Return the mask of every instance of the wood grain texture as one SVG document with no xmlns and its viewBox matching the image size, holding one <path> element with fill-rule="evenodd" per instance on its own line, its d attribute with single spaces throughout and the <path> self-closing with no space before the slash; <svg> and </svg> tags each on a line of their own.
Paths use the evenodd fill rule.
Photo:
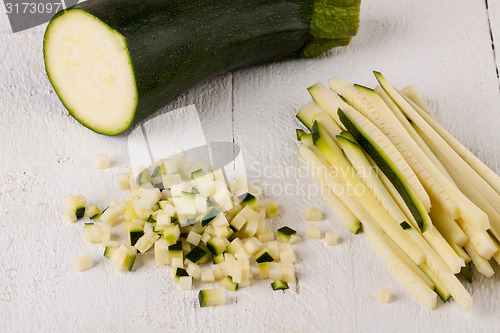
<svg viewBox="0 0 500 333">
<path fill-rule="evenodd" d="M 207 141 L 234 141 L 242 147 L 250 180 L 264 187 L 268 199 L 277 198 L 281 213 L 271 221 L 274 227 L 288 225 L 304 235 L 307 226 L 300 216 L 306 203 L 320 207 L 326 212 L 326 220 L 318 223 L 324 231 L 337 231 L 340 245 L 327 248 L 322 241 L 306 240 L 297 245 L 297 275 L 299 283 L 286 292 L 272 292 L 267 281 L 257 281 L 254 286 L 229 295 L 229 305 L 202 309 L 197 306 L 196 291 L 182 292 L 174 285 L 169 270 L 155 266 L 152 255 L 141 256 L 133 273 L 121 273 L 103 259 L 100 247 L 84 244 L 82 224 L 67 224 L 62 217 L 63 195 L 85 193 L 90 202 L 105 207 L 112 198 L 123 198 L 115 182 L 115 175 L 126 170 L 129 164 L 126 136 L 108 137 L 92 133 L 68 116 L 46 78 L 41 50 L 44 26 L 12 35 L 6 15 L 0 15 L 0 210 L 0 305 L 2 332 L 40 331 L 113 332 L 189 330 L 193 331 L 248 332 L 266 330 L 272 332 L 440 332 L 444 331 L 465 332 L 479 329 L 488 332 L 498 331 L 500 307 L 497 296 L 500 289 L 500 277 L 484 278 L 475 273 L 473 285 L 466 285 L 474 299 L 474 309 L 466 314 L 452 301 L 432 312 L 423 309 L 393 276 L 362 235 L 354 236 L 348 232 L 315 191 L 315 181 L 296 154 L 294 113 L 309 100 L 306 88 L 319 81 L 325 83 L 334 75 L 369 86 L 377 84 L 370 71 L 379 70 L 399 88 L 413 83 L 419 89 L 440 122 L 496 171 L 500 173 L 500 110 L 500 99 L 486 8 L 483 1 L 453 1 L 367 0 L 363 2 L 360 31 L 349 47 L 333 50 L 317 59 L 294 61 L 248 69 L 207 81 L 192 89 L 161 112 L 194 103 L 201 112 L 201 120 Z M 82 274 L 72 271 L 72 259 L 89 253 L 94 255 L 96 266 Z M 108 153 L 112 162 L 110 170 L 94 170 L 94 156 L 99 153 Z M 380 287 L 391 289 L 394 301 L 385 306 L 375 299 Z M 489 0 L 492 29 L 496 37 L 500 25 L 493 7 L 498 2 Z"/>
</svg>

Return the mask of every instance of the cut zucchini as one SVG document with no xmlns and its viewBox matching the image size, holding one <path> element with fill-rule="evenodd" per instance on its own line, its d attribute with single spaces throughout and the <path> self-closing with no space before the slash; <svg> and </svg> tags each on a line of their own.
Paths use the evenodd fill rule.
<svg viewBox="0 0 500 333">
<path fill-rule="evenodd" d="M 279 214 L 279 209 L 275 200 L 272 200 L 264 205 L 265 213 L 266 211 L 266 216 L 267 218 L 271 218 Z"/>
<path fill-rule="evenodd" d="M 407 98 L 406 100 L 415 110 L 447 143 L 458 155 L 486 181 L 496 192 L 500 194 L 500 176 L 499 176 L 485 164 L 472 153 L 442 126 L 430 116 L 425 108 L 414 101 L 412 103 Z"/>
<path fill-rule="evenodd" d="M 424 232 L 433 225 L 425 207 L 421 200 L 421 196 L 418 196 L 415 190 L 415 185 L 411 186 L 417 183 L 421 185 L 416 177 L 412 183 L 410 184 L 408 180 L 408 176 L 402 173 L 403 168 L 395 166 L 394 161 L 385 152 L 372 138 L 375 136 L 386 139 L 385 144 L 390 145 L 389 141 L 380 130 L 379 130 L 367 119 L 357 112 L 346 111 L 348 114 L 339 109 L 338 111 L 339 117 L 351 134 L 355 137 L 356 141 L 360 144 L 394 185 L 404 200 L 422 232 Z M 406 170 L 411 170 L 408 165 Z M 365 129 L 370 131 L 368 134 Z M 404 160 L 401 156 L 400 160 Z"/>
<path fill-rule="evenodd" d="M 72 195 L 68 195 L 65 197 L 66 205 L 66 211 L 72 212 L 76 220 L 80 219 L 80 218 L 84 217 L 85 211 L 85 204 L 76 196 Z"/>
<path fill-rule="evenodd" d="M 368 239 L 372 245 L 399 280 L 416 299 L 428 309 L 434 309 L 437 304 L 437 295 L 419 276 L 398 257 L 394 255 L 394 253 L 387 243 L 384 240 L 382 231 L 377 225 L 370 225 L 366 224 L 364 230 Z"/>
<path fill-rule="evenodd" d="M 310 206 L 306 206 L 303 213 L 303 217 L 305 220 L 316 221 L 321 221 L 323 218 L 323 214 L 321 210 L 317 208 Z"/>
<path fill-rule="evenodd" d="M 465 267 L 464 266 L 461 272 L 461 275 L 470 283 L 472 283 L 472 275 L 471 262 L 468 262 Z"/>
<path fill-rule="evenodd" d="M 483 185 L 485 181 L 474 171 L 471 168 L 444 140 L 415 110 L 385 78 L 379 72 L 374 72 L 377 79 L 381 86 L 392 99 L 400 108 L 406 116 L 414 122 L 422 131 L 427 137 L 427 143 L 431 143 L 436 146 L 443 155 L 447 159 L 462 171 L 478 186 L 487 193 L 493 189 L 487 184 Z M 450 189 L 446 188 L 450 193 L 454 195 L 454 199 L 460 207 L 460 215 L 467 223 L 472 225 L 478 230 L 487 230 L 490 226 L 487 215 L 476 206 L 464 195 L 459 191 L 454 191 L 451 185 Z M 491 193 L 497 196 L 499 195 L 494 191 Z"/>
<path fill-rule="evenodd" d="M 405 96 L 417 105 L 423 110 L 427 113 L 432 116 L 432 112 L 431 111 L 428 107 L 424 100 L 417 89 L 413 86 L 411 85 L 400 90 L 400 93 Z"/>
<path fill-rule="evenodd" d="M 242 195 L 237 198 L 242 201 L 244 205 L 251 207 L 252 209 L 256 209 L 261 206 L 257 198 L 251 194 L 250 193 L 246 193 Z"/>
<path fill-rule="evenodd" d="M 280 279 L 277 279 L 271 283 L 272 288 L 274 291 L 279 290 L 284 290 L 289 289 L 288 283 Z"/>
<path fill-rule="evenodd" d="M 313 101 L 312 101 L 307 104 L 298 112 L 296 116 L 301 122 L 304 126 L 310 130 L 312 129 L 313 122 L 314 116 L 315 114 L 323 112 L 323 110 Z M 300 140 L 299 136 L 298 139 Z"/>
<path fill-rule="evenodd" d="M 323 196 L 325 200 L 329 206 L 337 215 L 344 224 L 353 234 L 357 234 L 361 228 L 361 222 L 353 214 L 338 198 L 326 185 L 324 180 L 320 179 L 320 185 L 322 189 Z"/>
<path fill-rule="evenodd" d="M 98 169 L 105 169 L 109 167 L 110 163 L 109 158 L 107 154 L 98 154 L 97 156 L 96 154 L 95 164 L 95 168 Z"/>
<path fill-rule="evenodd" d="M 175 272 L 174 281 L 175 283 L 179 283 L 181 277 L 185 277 L 189 276 L 189 275 L 185 269 L 178 267 L 177 268 Z"/>
<path fill-rule="evenodd" d="M 179 241 L 174 244 L 169 246 L 168 249 L 169 257 L 172 258 L 176 258 L 181 257 L 182 259 L 183 254 L 183 250 L 182 243 L 183 242 Z"/>
<path fill-rule="evenodd" d="M 358 203 L 354 200 L 345 202 L 350 205 L 349 209 L 356 209 L 355 214 L 363 219 L 364 223 L 378 223 L 417 265 L 422 263 L 425 259 L 425 255 L 421 249 L 411 240 L 388 213 L 382 208 L 377 200 L 366 187 L 344 156 L 331 137 L 325 132 L 320 124 L 315 123 L 315 144 L 328 161 L 333 168 L 326 167 L 314 154 L 307 156 L 307 151 L 302 150 L 301 156 L 314 165 L 315 168 L 326 169 L 319 172 L 327 172 L 328 177 L 327 182 L 335 180 L 339 183 L 346 189 L 358 188 L 363 190 L 351 191 L 363 204 Z M 331 189 L 334 189 L 336 184 L 332 184 Z M 368 215 L 367 211 L 371 212 Z"/>
<path fill-rule="evenodd" d="M 210 223 L 219 213 L 219 211 L 213 207 L 209 207 L 206 213 L 199 214 L 195 219 L 197 222 L 201 222 L 203 227 L 204 227 Z"/>
<path fill-rule="evenodd" d="M 373 167 L 363 150 L 360 146 L 342 136 L 338 136 L 337 140 L 345 155 L 360 177 L 372 192 L 381 204 L 398 223 L 400 224 L 406 220 L 405 216 L 389 193 L 379 177 L 373 170 Z"/>
<path fill-rule="evenodd" d="M 409 229 L 412 227 L 405 221 L 404 221 L 400 223 L 400 226 L 405 230 Z"/>
<path fill-rule="evenodd" d="M 326 233 L 325 234 L 325 244 L 328 246 L 334 246 L 338 244 L 338 238 L 336 233 L 334 232 L 328 232 Z"/>
<path fill-rule="evenodd" d="M 187 254 L 186 254 L 185 258 L 196 264 L 201 262 L 209 256 L 208 251 L 199 246 L 197 246 Z"/>
<path fill-rule="evenodd" d="M 201 177 L 205 174 L 203 169 L 199 169 L 197 170 L 192 172 L 191 175 L 191 179 L 194 180 Z"/>
<path fill-rule="evenodd" d="M 127 237 L 128 243 L 130 246 L 134 246 L 139 239 L 144 235 L 144 227 L 141 225 L 130 225 L 127 229 Z"/>
<path fill-rule="evenodd" d="M 262 249 L 256 256 L 256 261 L 257 263 L 270 262 L 274 261 L 274 259 L 271 255 L 267 249 Z"/>
<path fill-rule="evenodd" d="M 111 258 L 118 249 L 117 247 L 114 247 L 106 246 L 103 255 L 108 258 Z"/>
<path fill-rule="evenodd" d="M 419 160 L 415 158 L 412 152 L 408 149 L 407 144 L 411 139 L 407 133 L 402 134 L 401 127 L 393 115 L 382 115 L 385 106 L 382 100 L 376 94 L 373 90 L 359 85 L 354 86 L 338 77 L 329 80 L 330 88 L 335 91 L 347 99 L 350 104 L 380 130 L 386 137 L 379 137 L 373 136 L 372 138 L 379 147 L 384 147 L 388 155 L 407 178 L 410 183 L 421 200 L 427 212 L 430 210 L 431 203 L 428 193 L 442 194 L 443 190 L 437 185 L 435 180 L 430 175 L 422 166 Z M 404 171 L 407 166 L 411 167 L 413 172 L 409 173 Z M 346 113 L 353 111 L 351 107 L 342 109 Z M 391 151 L 392 147 L 396 148 L 399 154 L 393 154 Z M 414 176 L 417 176 L 421 185 L 415 182 Z M 402 155 L 404 163 L 397 162 Z M 385 140 L 393 145 L 384 144 Z M 375 100 L 376 107 L 371 104 Z M 427 192 L 421 192 L 424 187 Z"/>
<path fill-rule="evenodd" d="M 180 237 L 180 230 L 179 225 L 175 224 L 177 225 L 166 227 L 168 228 L 163 229 L 163 234 L 166 241 L 169 246 L 173 245 L 177 242 Z"/>
<path fill-rule="evenodd" d="M 296 129 L 297 140 L 299 140 L 299 142 L 302 136 L 307 134 L 304 130 L 300 129 Z"/>
<path fill-rule="evenodd" d="M 233 291 L 237 291 L 238 289 L 238 283 L 235 283 L 230 275 L 227 275 L 221 282 L 221 287 L 222 287 L 227 290 Z"/>
<path fill-rule="evenodd" d="M 225 251 L 227 246 L 225 241 L 223 239 L 217 238 L 211 238 L 206 244 L 208 249 L 212 254 L 216 256 L 221 254 Z"/>
<path fill-rule="evenodd" d="M 74 270 L 78 272 L 82 272 L 89 269 L 93 267 L 93 259 L 92 255 L 85 255 L 74 260 L 73 263 Z"/>
<path fill-rule="evenodd" d="M 449 291 L 442 283 L 436 275 L 431 271 L 427 265 L 423 264 L 419 266 L 426 275 L 430 278 L 434 285 L 434 289 L 439 296 L 443 301 L 443 302 L 447 302 L 451 297 L 451 293 Z"/>
<path fill-rule="evenodd" d="M 203 290 L 200 290 L 198 296 L 200 307 L 204 307 L 221 305 L 225 304 L 226 301 L 224 291 L 221 289 L 207 289 Z"/>
<path fill-rule="evenodd" d="M 350 141 L 357 144 L 357 143 L 354 137 L 351 133 L 347 131 L 344 131 L 340 133 L 340 137 L 341 136 Z"/>
<path fill-rule="evenodd" d="M 91 219 L 96 219 L 97 217 L 100 213 L 100 211 L 96 205 L 85 208 L 85 211 L 83 217 L 85 217 Z"/>
<path fill-rule="evenodd" d="M 287 243 L 289 242 L 292 235 L 296 235 L 297 233 L 294 229 L 287 227 L 289 226 L 285 226 L 280 228 L 277 230 L 277 240 L 283 243 Z"/>
<path fill-rule="evenodd" d="M 317 104 L 321 109 L 329 114 L 339 127 L 344 128 L 344 126 L 340 120 L 338 116 L 337 109 L 342 106 L 347 105 L 339 96 L 331 91 L 320 83 L 318 83 L 308 88 L 309 93 Z M 310 129 L 312 131 L 312 123 Z"/>
<path fill-rule="evenodd" d="M 447 210 L 450 217 L 457 218 L 459 213 L 459 209 L 457 204 L 443 188 L 440 182 L 443 177 L 446 182 L 445 174 L 449 179 L 449 177 L 443 167 L 439 169 L 434 165 L 436 161 L 440 164 L 436 157 L 432 154 L 426 144 L 416 135 L 410 135 L 384 102 L 376 92 L 371 89 L 357 85 L 354 86 L 339 78 L 329 80 L 331 88 L 348 98 L 349 102 L 378 127 L 387 137 L 398 150 L 417 176 L 419 180 L 433 202 L 433 207 L 438 203 Z M 423 199 L 421 200 L 429 213 L 430 203 Z M 413 137 L 419 138 L 419 144 L 417 144 Z M 424 150 L 431 155 L 423 154 Z"/>
<path fill-rule="evenodd" d="M 166 3 L 151 0 L 143 1 L 138 8 L 136 3 L 123 4 L 120 0 L 104 2 L 85 2 L 59 12 L 50 22 L 44 35 L 44 55 L 47 74 L 60 99 L 73 116 L 84 125 L 97 132 L 109 135 L 115 135 L 123 132 L 133 123 L 144 119 L 197 83 L 212 75 L 247 66 L 295 58 L 316 56 L 334 46 L 346 45 L 358 30 L 360 1 L 353 1 L 337 6 L 332 6 L 323 1 L 310 2 L 282 1 L 270 4 L 264 0 L 250 3 L 243 1 L 214 2 L 210 0 L 198 0 L 189 6 L 182 2 Z"/>
<path fill-rule="evenodd" d="M 474 247 L 471 242 L 470 242 L 465 245 L 465 249 L 470 257 L 471 257 L 472 261 L 478 272 L 486 276 L 487 277 L 492 277 L 495 273 L 489 261 L 485 258 L 481 257 Z"/>
<path fill-rule="evenodd" d="M 129 247 L 125 245 L 121 245 L 110 258 L 115 264 L 118 267 L 123 270 L 127 271 L 131 271 L 133 267 L 136 257 L 136 252 L 135 248 Z"/>
<path fill-rule="evenodd" d="M 383 303 L 389 303 L 391 299 L 391 293 L 388 289 L 382 288 L 378 291 L 377 296 L 377 300 Z"/>
</svg>

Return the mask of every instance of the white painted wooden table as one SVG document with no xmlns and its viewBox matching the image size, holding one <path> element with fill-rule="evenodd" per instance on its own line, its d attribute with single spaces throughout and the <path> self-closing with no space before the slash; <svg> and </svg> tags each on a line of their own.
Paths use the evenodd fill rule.
<svg viewBox="0 0 500 333">
<path fill-rule="evenodd" d="M 199 309 L 196 298 L 197 291 L 183 292 L 173 285 L 168 269 L 156 267 L 150 255 L 139 259 L 134 273 L 126 274 L 118 271 L 102 259 L 99 247 L 89 247 L 82 239 L 83 228 L 79 224 L 69 225 L 62 218 L 63 196 L 68 193 L 82 193 L 102 207 L 112 198 L 120 197 L 113 175 L 128 169 L 127 138 L 100 136 L 88 130 L 69 117 L 48 82 L 43 68 L 42 39 L 45 25 L 13 35 L 6 15 L 0 15 L 0 332 L 58 331 L 81 332 L 183 331 L 258 332 L 435 332 L 500 331 L 500 269 L 495 263 L 497 274 L 491 280 L 475 274 L 473 285 L 466 284 L 474 299 L 473 309 L 465 314 L 453 300 L 432 312 L 421 307 L 393 276 L 362 235 L 352 236 L 331 212 L 321 224 L 324 231 L 335 230 L 342 240 L 337 247 L 326 248 L 321 241 L 306 241 L 297 246 L 299 261 L 296 266 L 300 291 L 272 292 L 266 281 L 233 293 L 227 306 Z M 320 205 L 326 212 L 326 205 L 318 195 L 307 193 L 307 185 L 316 181 L 308 176 L 299 177 L 289 171 L 303 166 L 295 151 L 295 112 L 310 99 L 306 87 L 336 75 L 369 86 L 377 84 L 370 71 L 379 70 L 400 87 L 414 83 L 429 103 L 439 121 L 499 173 L 500 169 L 500 98 L 496 59 L 500 59 L 500 0 L 476 1 L 457 1 L 365 0 L 362 5 L 361 23 L 358 35 L 348 47 L 334 50 L 317 59 L 286 62 L 239 71 L 204 83 L 186 93 L 167 109 L 194 103 L 203 112 L 201 121 L 205 129 L 217 127 L 218 131 L 206 132 L 209 141 L 234 141 L 241 146 L 247 165 L 255 161 L 248 171 L 251 180 L 265 187 L 266 194 L 276 196 L 282 212 L 273 222 L 274 226 L 289 225 L 304 234 L 306 228 L 299 215 L 306 203 Z M 95 254 L 97 266 L 83 274 L 72 271 L 72 259 L 88 253 Z M 94 155 L 107 152 L 113 161 L 112 169 L 100 171 L 93 169 Z M 380 304 L 374 296 L 381 286 L 393 290 L 394 301 L 387 305 Z M 279 186 L 287 186 L 287 193 L 278 193 Z M 290 165 L 288 174 L 277 172 Z"/>
</svg>

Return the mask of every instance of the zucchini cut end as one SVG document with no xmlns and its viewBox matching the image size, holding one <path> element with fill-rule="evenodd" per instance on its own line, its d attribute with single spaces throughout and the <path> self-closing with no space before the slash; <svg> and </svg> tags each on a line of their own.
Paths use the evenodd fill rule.
<svg viewBox="0 0 500 333">
<path fill-rule="evenodd" d="M 109 135 L 117 135 L 126 130 L 132 123 L 137 105 L 138 97 L 134 73 L 125 37 L 88 12 L 76 8 L 63 11 L 56 15 L 50 22 L 45 34 L 43 48 L 46 72 L 53 87 L 65 107 L 74 118 L 83 125 L 96 132 Z"/>
</svg>

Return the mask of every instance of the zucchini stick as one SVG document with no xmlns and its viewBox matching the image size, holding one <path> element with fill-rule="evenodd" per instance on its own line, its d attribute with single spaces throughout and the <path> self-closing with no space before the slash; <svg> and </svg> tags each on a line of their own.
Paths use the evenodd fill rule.
<svg viewBox="0 0 500 333">
<path fill-rule="evenodd" d="M 431 116 L 432 116 L 432 113 L 425 102 L 417 89 L 412 85 L 404 88 L 400 90 L 400 93 L 405 96 L 417 105 Z"/>
<path fill-rule="evenodd" d="M 457 223 L 457 222 L 453 220 L 445 213 L 440 210 L 439 207 L 437 208 L 432 207 L 430 215 L 432 219 L 434 225 L 439 231 L 442 235 L 447 237 L 451 239 L 455 243 L 460 246 L 464 246 L 469 240 L 469 238 Z"/>
<path fill-rule="evenodd" d="M 415 110 L 442 138 L 459 156 L 499 194 L 500 194 L 500 176 L 498 175 L 472 153 L 442 126 L 433 119 L 432 117 L 410 100 L 411 101 L 407 101 Z"/>
<path fill-rule="evenodd" d="M 444 155 L 448 159 L 462 169 L 471 168 L 457 154 L 434 130 L 399 93 L 379 72 L 374 73 L 381 86 L 394 101 L 405 115 L 415 123 L 426 135 L 434 143 L 438 145 L 440 150 Z M 460 207 L 460 215 L 467 223 L 472 225 L 478 230 L 486 230 L 490 228 L 490 224 L 487 215 L 475 205 L 461 192 L 443 176 L 440 182 L 443 187 L 450 194 Z M 468 175 L 477 179 L 478 183 L 484 180 L 474 172 L 468 172 Z M 439 176 L 441 173 L 429 170 L 434 176 Z M 433 167 L 432 162 L 426 166 Z M 421 157 L 429 160 L 425 155 Z"/>
<path fill-rule="evenodd" d="M 383 228 L 401 248 L 417 265 L 422 264 L 425 260 L 425 255 L 421 249 L 408 237 L 404 231 L 380 205 L 376 199 L 357 176 L 354 175 L 355 171 L 351 169 L 339 149 L 340 156 L 345 161 L 340 161 L 347 169 L 337 169 L 337 171 L 321 162 L 312 151 L 303 144 L 299 144 L 299 155 L 311 166 L 318 176 L 324 177 L 327 186 L 335 193 L 335 189 L 340 187 L 346 191 L 350 188 L 358 187 L 357 193 L 352 196 L 359 200 L 347 200 L 346 197 L 352 197 L 345 194 L 340 197 L 343 203 L 365 224 L 380 224 Z M 338 173 L 344 173 L 347 179 L 338 176 Z"/>
<path fill-rule="evenodd" d="M 430 148 L 426 145 L 424 141 L 416 132 L 411 124 L 398 107 L 381 87 L 379 85 L 373 90 L 378 94 L 366 95 L 372 102 L 372 104 L 377 105 L 378 109 L 383 115 L 385 117 L 395 117 L 411 137 L 428 157 L 447 179 L 453 183 L 453 180 L 439 160 L 432 152 Z M 397 121 L 392 125 L 399 126 Z M 402 134 L 406 134 L 403 130 Z M 402 140 L 406 140 L 404 136 Z M 409 138 L 406 138 L 407 141 Z"/>
<path fill-rule="evenodd" d="M 366 226 L 365 232 L 369 241 L 396 276 L 407 289 L 422 305 L 431 310 L 435 308 L 437 303 L 437 294 L 412 270 L 399 258 L 395 256 L 392 250 L 384 240 L 382 231 L 376 227 Z"/>
<path fill-rule="evenodd" d="M 466 243 L 465 249 L 468 253 L 472 260 L 475 266 L 478 271 L 479 272 L 487 277 L 492 277 L 495 273 L 491 265 L 488 260 L 482 257 L 476 250 L 470 241 L 467 245 Z"/>
</svg>

